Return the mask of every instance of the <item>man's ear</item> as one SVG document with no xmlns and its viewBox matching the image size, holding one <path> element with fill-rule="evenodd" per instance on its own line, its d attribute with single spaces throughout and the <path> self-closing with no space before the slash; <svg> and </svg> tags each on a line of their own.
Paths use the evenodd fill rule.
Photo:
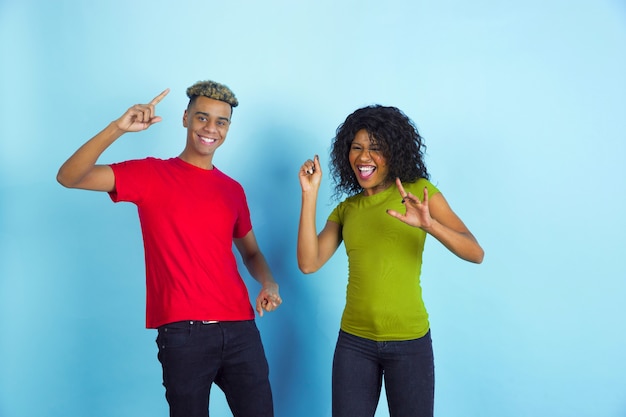
<svg viewBox="0 0 626 417">
<path fill-rule="evenodd" d="M 187 114 L 187 110 L 185 110 L 183 116 L 182 120 L 183 124 L 183 127 L 187 128 L 188 127 Z"/>
</svg>

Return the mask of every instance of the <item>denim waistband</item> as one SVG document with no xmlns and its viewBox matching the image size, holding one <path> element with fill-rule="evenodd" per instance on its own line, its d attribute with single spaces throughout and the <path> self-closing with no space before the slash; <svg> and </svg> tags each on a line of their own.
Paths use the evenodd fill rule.
<svg viewBox="0 0 626 417">
<path fill-rule="evenodd" d="M 180 324 L 199 325 L 204 325 L 215 324 L 219 322 L 217 321 L 212 321 L 194 320 L 183 320 L 185 321 L 181 321 L 172 323 L 169 324 L 173 324 L 177 323 Z"/>
</svg>

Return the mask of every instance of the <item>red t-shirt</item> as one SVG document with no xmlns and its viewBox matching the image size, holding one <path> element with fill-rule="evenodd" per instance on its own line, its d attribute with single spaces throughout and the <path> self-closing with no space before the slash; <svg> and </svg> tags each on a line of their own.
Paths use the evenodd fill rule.
<svg viewBox="0 0 626 417">
<path fill-rule="evenodd" d="M 146 327 L 155 328 L 168 323 L 184 320 L 204 320 L 233 321 L 254 319 L 254 314 L 246 287 L 238 271 L 236 259 L 233 250 L 233 239 L 245 236 L 252 228 L 246 197 L 240 184 L 217 169 L 205 170 L 189 164 L 178 158 L 163 160 L 155 158 L 145 158 L 110 165 L 115 173 L 116 190 L 109 195 L 114 202 L 127 201 L 137 205 L 144 243 L 146 274 Z"/>
</svg>

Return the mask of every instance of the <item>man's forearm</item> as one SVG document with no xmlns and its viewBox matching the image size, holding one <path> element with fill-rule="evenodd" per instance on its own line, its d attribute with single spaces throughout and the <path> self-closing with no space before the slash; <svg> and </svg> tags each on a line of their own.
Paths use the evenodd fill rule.
<svg viewBox="0 0 626 417">
<path fill-rule="evenodd" d="M 64 186 L 69 187 L 76 187 L 89 173 L 92 170 L 101 154 L 114 142 L 126 132 L 118 128 L 114 121 L 95 136 L 88 141 L 77 150 L 60 168 L 57 175 L 57 181 Z"/>
</svg>

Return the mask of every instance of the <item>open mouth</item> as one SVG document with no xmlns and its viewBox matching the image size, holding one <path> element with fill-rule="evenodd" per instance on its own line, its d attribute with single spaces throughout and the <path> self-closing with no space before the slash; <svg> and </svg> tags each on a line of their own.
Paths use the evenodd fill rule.
<svg viewBox="0 0 626 417">
<path fill-rule="evenodd" d="M 376 167 L 372 166 L 357 166 L 358 174 L 359 178 L 360 178 L 364 180 L 369 179 L 374 173 L 376 169 Z"/>
<path fill-rule="evenodd" d="M 200 142 L 207 145 L 210 145 L 216 142 L 216 139 L 214 139 L 198 135 Z"/>
</svg>

